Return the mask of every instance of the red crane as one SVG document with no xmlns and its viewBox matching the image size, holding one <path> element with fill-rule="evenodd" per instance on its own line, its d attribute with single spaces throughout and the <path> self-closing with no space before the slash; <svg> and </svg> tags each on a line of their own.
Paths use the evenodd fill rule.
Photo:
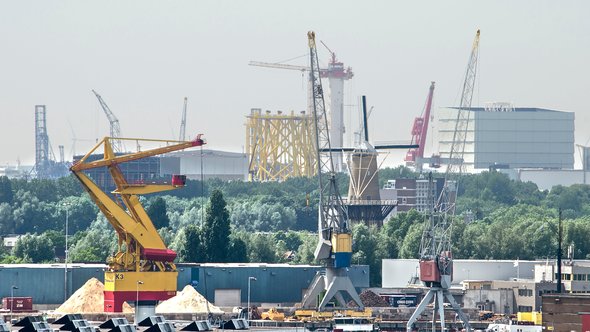
<svg viewBox="0 0 590 332">
<path fill-rule="evenodd" d="M 425 145 L 429 123 L 435 83 L 433 80 L 430 87 L 425 109 L 423 116 L 414 118 L 414 121 L 411 132 L 412 136 L 412 144 L 418 144 L 418 148 L 413 148 L 408 151 L 404 160 L 406 161 L 406 165 L 411 166 L 415 166 L 417 171 L 421 171 L 423 162 Z"/>
</svg>

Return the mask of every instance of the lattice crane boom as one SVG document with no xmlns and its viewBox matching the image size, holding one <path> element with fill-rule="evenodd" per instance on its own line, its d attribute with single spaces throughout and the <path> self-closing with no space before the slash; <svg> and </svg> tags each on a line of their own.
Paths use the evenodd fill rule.
<svg viewBox="0 0 590 332">
<path fill-rule="evenodd" d="M 110 128 L 110 137 L 115 138 L 112 143 L 112 147 L 115 153 L 122 152 L 124 151 L 122 144 L 120 140 L 117 139 L 121 137 L 120 123 L 118 119 L 110 109 L 102 97 L 95 90 L 91 90 L 95 95 L 109 122 Z"/>
<path fill-rule="evenodd" d="M 429 193 L 433 208 L 430 212 L 429 219 L 422 236 L 419 255 L 420 273 L 420 280 L 425 283 L 429 290 L 408 321 L 406 327 L 408 332 L 412 331 L 413 325 L 430 301 L 434 301 L 434 312 L 438 311 L 440 318 L 441 330 L 445 330 L 444 317 L 444 308 L 443 304 L 446 299 L 462 321 L 467 332 L 472 331 L 468 319 L 456 302 L 449 290 L 453 275 L 453 258 L 451 247 L 452 224 L 455 213 L 455 204 L 458 179 L 463 170 L 465 143 L 469 129 L 470 111 L 477 69 L 478 50 L 480 35 L 479 29 L 473 42 L 461 95 L 461 103 L 457 110 L 457 114 L 454 133 L 443 187 L 440 195 L 436 201 L 432 194 L 432 174 L 429 180 Z"/>
</svg>

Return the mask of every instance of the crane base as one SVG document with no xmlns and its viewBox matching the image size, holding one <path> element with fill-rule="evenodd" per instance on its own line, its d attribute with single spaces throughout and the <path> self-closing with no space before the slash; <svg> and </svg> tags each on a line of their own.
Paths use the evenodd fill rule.
<svg viewBox="0 0 590 332">
<path fill-rule="evenodd" d="M 454 312 L 456 312 L 459 318 L 463 323 L 466 332 L 471 332 L 472 330 L 467 317 L 455 300 L 450 292 L 447 288 L 433 287 L 429 289 L 429 290 L 409 319 L 406 328 L 407 332 L 413 332 L 413 325 L 426 308 L 426 307 L 432 300 L 434 305 L 433 308 L 433 324 L 435 324 L 436 311 L 438 310 L 440 321 L 440 331 L 445 331 L 444 300 L 446 299 L 451 305 Z"/>
<path fill-rule="evenodd" d="M 360 298 L 349 277 L 345 268 L 326 268 L 325 273 L 321 273 L 316 274 L 303 298 L 302 303 L 302 308 L 311 308 L 317 301 L 319 295 L 325 291 L 325 295 L 317 306 L 317 310 L 321 311 L 325 310 L 326 306 L 332 299 L 336 299 L 342 306 L 346 307 L 347 302 L 344 298 L 344 294 L 348 294 L 349 296 L 358 306 L 362 310 L 364 307 Z"/>
</svg>

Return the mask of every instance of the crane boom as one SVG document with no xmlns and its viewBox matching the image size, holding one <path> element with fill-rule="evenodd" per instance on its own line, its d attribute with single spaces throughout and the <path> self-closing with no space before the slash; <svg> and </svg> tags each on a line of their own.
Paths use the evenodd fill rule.
<svg viewBox="0 0 590 332">
<path fill-rule="evenodd" d="M 92 90 L 98 100 L 100 105 L 104 112 L 109 122 L 110 126 L 110 136 L 116 139 L 112 143 L 112 147 L 116 154 L 118 152 L 123 152 L 123 148 L 122 143 L 117 139 L 121 137 L 121 133 L 119 121 L 103 99 L 95 90 Z"/>
<path fill-rule="evenodd" d="M 186 139 L 186 125 L 187 105 L 187 97 L 185 97 L 184 100 L 183 112 L 182 113 L 180 129 L 179 136 L 179 141 L 185 141 Z"/>
<path fill-rule="evenodd" d="M 250 66 L 254 66 L 272 68 L 280 69 L 293 70 L 304 72 L 309 72 L 311 67 L 285 64 L 275 63 L 262 62 L 258 61 L 250 61 L 249 64 Z"/>
</svg>

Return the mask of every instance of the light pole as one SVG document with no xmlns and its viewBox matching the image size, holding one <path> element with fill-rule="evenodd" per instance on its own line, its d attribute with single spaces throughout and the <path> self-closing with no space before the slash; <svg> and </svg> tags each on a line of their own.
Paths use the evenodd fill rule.
<svg viewBox="0 0 590 332">
<path fill-rule="evenodd" d="M 12 318 L 14 302 L 14 290 L 16 290 L 20 288 L 12 284 L 11 289 L 11 297 L 10 314 L 10 321 L 12 325 Z"/>
<path fill-rule="evenodd" d="M 67 288 L 68 274 L 67 276 L 68 268 L 68 231 L 69 213 L 69 209 L 70 203 L 66 203 L 62 205 L 64 206 L 66 211 L 65 228 L 65 255 L 64 276 L 64 302 L 67 301 L 68 296 L 67 295 Z"/>
<path fill-rule="evenodd" d="M 138 280 L 136 284 L 136 295 L 135 314 L 135 323 L 136 325 L 140 322 L 138 322 L 139 314 L 139 286 L 144 284 L 144 282 L 140 280 Z"/>
<path fill-rule="evenodd" d="M 248 315 L 248 321 L 252 320 L 251 319 L 250 299 L 251 281 L 256 281 L 258 280 L 254 277 L 250 276 L 248 279 Z"/>
</svg>

